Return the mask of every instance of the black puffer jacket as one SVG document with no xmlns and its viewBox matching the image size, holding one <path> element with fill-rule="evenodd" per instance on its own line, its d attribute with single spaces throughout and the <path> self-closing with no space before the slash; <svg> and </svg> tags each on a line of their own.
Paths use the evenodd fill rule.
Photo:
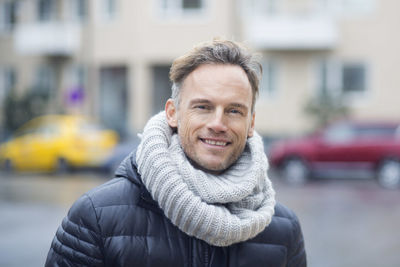
<svg viewBox="0 0 400 267">
<path fill-rule="evenodd" d="M 215 247 L 182 232 L 165 217 L 142 183 L 136 169 L 135 157 L 133 152 L 120 166 L 114 179 L 88 192 L 75 202 L 59 228 L 53 241 L 46 262 L 46 266 L 158 266 L 162 267 L 193 266 L 214 266 L 218 267 L 229 266 L 306 266 L 306 259 L 302 234 L 299 223 L 294 213 L 282 205 L 276 204 L 275 214 L 269 226 L 261 233 L 253 239 L 227 247 Z"/>
</svg>

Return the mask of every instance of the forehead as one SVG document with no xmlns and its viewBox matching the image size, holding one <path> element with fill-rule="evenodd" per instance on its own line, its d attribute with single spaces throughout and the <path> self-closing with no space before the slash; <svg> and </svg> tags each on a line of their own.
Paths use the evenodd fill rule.
<svg viewBox="0 0 400 267">
<path fill-rule="evenodd" d="M 223 64 L 205 64 L 200 66 L 190 73 L 183 82 L 181 96 L 183 101 L 196 96 L 205 96 L 215 98 L 233 98 L 244 102 L 251 101 L 252 97 L 252 92 L 250 83 L 246 74 L 240 66 Z"/>
</svg>

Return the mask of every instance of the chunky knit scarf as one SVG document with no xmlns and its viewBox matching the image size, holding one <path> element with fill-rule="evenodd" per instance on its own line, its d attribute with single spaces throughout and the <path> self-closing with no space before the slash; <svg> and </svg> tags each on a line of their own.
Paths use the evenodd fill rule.
<svg viewBox="0 0 400 267">
<path fill-rule="evenodd" d="M 194 236 L 212 245 L 219 246 L 226 246 L 252 238 L 265 229 L 270 222 L 274 212 L 275 200 L 275 193 L 267 176 L 268 163 L 263 150 L 262 138 L 256 133 L 248 140 L 244 151 L 235 164 L 221 174 L 214 175 L 195 168 L 186 157 L 181 147 L 178 135 L 173 133 L 167 122 L 165 112 L 161 112 L 150 119 L 144 129 L 141 142 L 138 148 L 136 158 L 140 175 L 145 186 L 169 219 L 181 230 L 190 236 Z"/>
</svg>

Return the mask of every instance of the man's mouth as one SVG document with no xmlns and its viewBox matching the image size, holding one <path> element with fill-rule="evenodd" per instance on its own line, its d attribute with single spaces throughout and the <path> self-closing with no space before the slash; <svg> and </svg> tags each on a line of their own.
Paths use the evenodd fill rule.
<svg viewBox="0 0 400 267">
<path fill-rule="evenodd" d="M 223 141 L 219 140 L 206 139 L 200 138 L 201 141 L 207 144 L 215 146 L 219 146 L 224 147 L 230 144 L 230 142 Z"/>
</svg>

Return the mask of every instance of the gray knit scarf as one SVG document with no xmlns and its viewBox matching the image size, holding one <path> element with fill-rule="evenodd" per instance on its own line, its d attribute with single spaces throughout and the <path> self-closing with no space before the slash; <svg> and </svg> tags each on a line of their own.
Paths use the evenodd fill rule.
<svg viewBox="0 0 400 267">
<path fill-rule="evenodd" d="M 214 175 L 195 168 L 188 160 L 181 147 L 178 135 L 173 133 L 167 122 L 165 112 L 161 112 L 150 119 L 144 129 L 141 142 L 138 148 L 136 156 L 138 171 L 146 188 L 157 202 L 167 217 L 181 230 L 190 236 L 194 236 L 212 245 L 219 246 L 226 246 L 252 238 L 265 229 L 269 224 L 274 213 L 275 199 L 275 194 L 267 174 L 268 163 L 263 150 L 262 138 L 256 133 L 248 140 L 244 151 L 235 164 L 219 175 Z"/>
</svg>

